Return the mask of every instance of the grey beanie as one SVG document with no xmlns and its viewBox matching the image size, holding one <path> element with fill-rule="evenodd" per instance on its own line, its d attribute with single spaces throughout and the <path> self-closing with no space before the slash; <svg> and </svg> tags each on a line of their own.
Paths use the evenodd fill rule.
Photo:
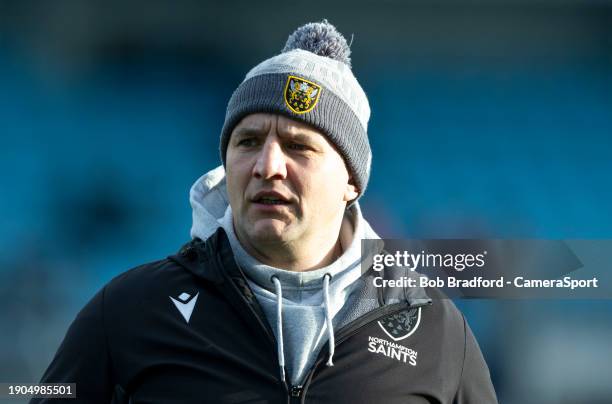
<svg viewBox="0 0 612 404">
<path fill-rule="evenodd" d="M 338 149 L 353 177 L 360 197 L 367 187 L 371 163 L 371 152 L 367 132 L 370 109 L 367 97 L 351 71 L 350 50 L 345 38 L 327 20 L 321 22 L 305 24 L 290 35 L 281 54 L 265 60 L 250 70 L 229 101 L 220 140 L 221 159 L 225 167 L 228 143 L 234 127 L 247 115 L 259 112 L 277 113 L 306 123 L 322 131 Z"/>
</svg>

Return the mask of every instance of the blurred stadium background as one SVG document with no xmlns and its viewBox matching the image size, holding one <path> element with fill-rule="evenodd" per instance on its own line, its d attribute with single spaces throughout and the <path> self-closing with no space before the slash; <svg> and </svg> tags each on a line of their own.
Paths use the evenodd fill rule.
<svg viewBox="0 0 612 404">
<path fill-rule="evenodd" d="M 280 51 L 289 33 L 304 22 L 329 18 L 349 39 L 353 33 L 353 68 L 369 97 L 373 112 L 369 132 L 374 154 L 371 183 L 362 203 L 366 216 L 380 234 L 389 237 L 612 238 L 612 1 L 604 0 L 339 1 L 206 3 L 201 1 L 22 1 L 0 1 L 0 369 L 1 382 L 37 382 L 78 310 L 108 279 L 132 267 L 171 254 L 188 240 L 191 217 L 187 191 L 194 180 L 218 164 L 218 137 L 229 95 L 254 64 Z M 459 301 L 480 342 L 502 403 L 611 403 L 612 307 L 609 301 L 540 301 Z"/>
</svg>

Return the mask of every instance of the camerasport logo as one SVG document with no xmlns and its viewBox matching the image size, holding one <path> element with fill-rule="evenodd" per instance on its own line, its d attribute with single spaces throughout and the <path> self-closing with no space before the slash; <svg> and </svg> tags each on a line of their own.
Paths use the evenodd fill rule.
<svg viewBox="0 0 612 404">
<path fill-rule="evenodd" d="M 385 334 L 395 341 L 405 340 L 416 331 L 420 323 L 421 317 L 421 308 L 416 308 L 396 313 L 378 321 L 378 324 Z M 368 351 L 373 353 L 378 354 L 415 366 L 417 365 L 418 352 L 396 342 L 392 342 L 383 338 L 368 336 Z"/>
</svg>

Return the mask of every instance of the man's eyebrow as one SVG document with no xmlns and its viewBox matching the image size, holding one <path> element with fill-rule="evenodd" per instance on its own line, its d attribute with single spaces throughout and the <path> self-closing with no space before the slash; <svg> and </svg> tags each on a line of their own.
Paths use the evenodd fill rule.
<svg viewBox="0 0 612 404">
<path fill-rule="evenodd" d="M 318 145 L 320 144 L 322 140 L 317 136 L 310 135 L 306 134 L 296 134 L 293 138 L 293 140 L 302 143 L 310 145 Z"/>
<path fill-rule="evenodd" d="M 279 134 L 281 138 L 286 138 L 291 140 L 304 142 L 313 143 L 317 142 L 319 137 L 315 134 L 313 134 L 301 131 L 299 129 L 294 131 L 286 131 L 282 134 Z"/>
<path fill-rule="evenodd" d="M 243 127 L 235 130 L 234 135 L 237 136 L 261 136 L 266 134 L 267 133 L 264 128 L 250 127 Z"/>
<path fill-rule="evenodd" d="M 305 132 L 298 128 L 291 130 L 286 130 L 281 133 L 276 132 L 281 139 L 285 139 L 312 144 L 318 143 L 320 137 L 316 134 Z M 258 137 L 263 137 L 267 136 L 268 132 L 265 127 L 257 127 L 254 126 L 250 127 L 241 127 L 234 130 L 233 137 L 240 138 L 247 136 Z"/>
</svg>

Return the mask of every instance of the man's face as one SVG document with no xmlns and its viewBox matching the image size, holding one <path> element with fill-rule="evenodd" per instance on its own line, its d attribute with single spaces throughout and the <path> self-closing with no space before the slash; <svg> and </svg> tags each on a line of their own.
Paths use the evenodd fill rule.
<svg viewBox="0 0 612 404">
<path fill-rule="evenodd" d="M 320 131 L 305 124 L 279 115 L 259 113 L 245 116 L 232 131 L 226 155 L 226 167 L 227 189 L 233 213 L 234 226 L 238 236 L 250 242 L 275 242 L 292 243 L 311 239 L 321 234 L 328 238 L 331 231 L 338 231 L 346 204 L 358 195 L 342 158 L 334 147 Z"/>
</svg>

